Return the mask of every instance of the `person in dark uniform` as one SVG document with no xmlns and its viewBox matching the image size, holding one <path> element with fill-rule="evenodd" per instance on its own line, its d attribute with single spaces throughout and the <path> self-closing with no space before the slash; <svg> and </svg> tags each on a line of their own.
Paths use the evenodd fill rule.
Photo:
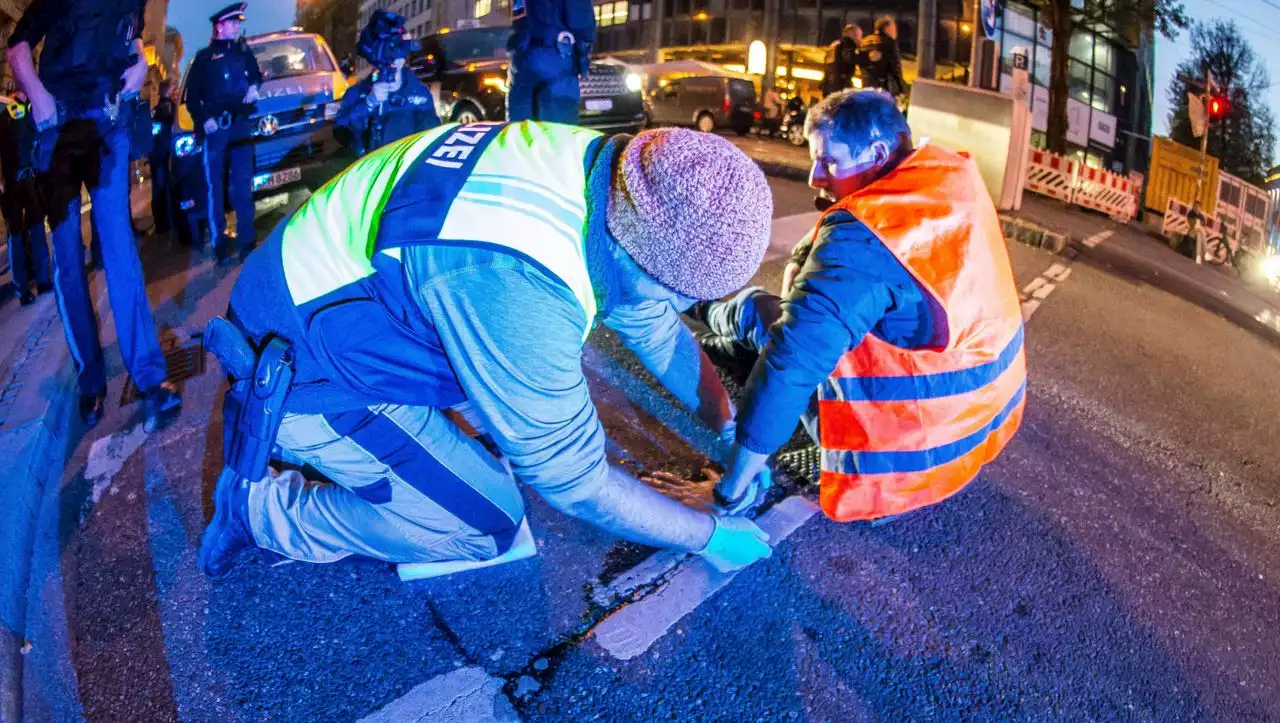
<svg viewBox="0 0 1280 723">
<path fill-rule="evenodd" d="M 861 49 L 868 59 L 864 69 L 864 88 L 880 88 L 895 97 L 903 96 L 907 89 L 903 77 L 897 36 L 898 32 L 895 20 L 890 16 L 883 16 L 876 21 L 874 34 L 863 39 L 861 43 Z"/>
<path fill-rule="evenodd" d="M 22 306 L 33 304 L 36 298 L 31 289 L 31 277 L 34 272 L 37 293 L 44 294 L 52 291 L 50 256 L 45 232 L 44 217 L 35 187 L 35 181 L 29 152 L 24 152 L 34 139 L 35 130 L 26 96 L 20 93 L 15 96 L 14 102 L 0 113 L 0 170 L 4 182 L 0 186 L 0 209 L 5 221 L 12 282 Z"/>
<path fill-rule="evenodd" d="M 241 2 L 230 5 L 211 16 L 213 35 L 210 45 L 197 53 L 189 69 L 185 100 L 198 134 L 202 136 L 210 226 L 219 263 L 234 262 L 232 243 L 226 234 L 224 199 L 229 198 L 236 215 L 236 241 L 241 259 L 254 247 L 254 207 L 252 193 L 254 154 L 252 147 L 241 141 L 251 133 L 248 124 L 258 97 L 258 88 L 263 78 L 255 57 L 239 35 L 247 3 Z"/>
<path fill-rule="evenodd" d="M 853 79 L 858 71 L 866 62 L 866 57 L 860 48 L 863 37 L 863 30 L 857 24 L 849 24 L 844 27 L 842 37 L 827 47 L 822 91 L 824 96 L 851 88 Z"/>
<path fill-rule="evenodd" d="M 405 34 L 403 16 L 377 9 L 361 34 L 358 47 L 361 56 L 374 66 L 374 72 L 346 91 L 335 122 L 335 137 L 358 157 L 370 151 L 415 133 L 434 128 L 440 124 L 431 92 L 413 73 L 404 70 L 409 53 L 414 49 L 415 42 Z"/>
<path fill-rule="evenodd" d="M 507 101 L 507 118 L 511 121 L 532 120 L 570 124 L 578 123 L 580 91 L 579 79 L 588 73 L 591 52 L 595 38 L 595 18 L 591 0 L 512 0 L 513 32 L 508 42 L 511 57 Z"/>
<path fill-rule="evenodd" d="M 158 234 L 167 234 L 171 230 L 173 202 L 172 195 L 171 158 L 173 134 L 173 125 L 175 121 L 176 106 L 171 96 L 171 83 L 167 78 L 158 84 L 158 100 L 151 113 L 153 127 L 154 141 L 148 160 L 151 173 L 152 195 L 152 210 L 155 226 L 154 231 Z"/>
<path fill-rule="evenodd" d="M 131 225 L 129 164 L 133 103 L 145 80 L 147 67 L 141 38 L 146 0 L 32 0 L 9 38 L 8 60 L 17 81 L 31 101 L 31 113 L 38 132 L 32 158 L 37 183 L 53 232 L 54 285 L 67 343 L 78 370 L 79 412 L 89 427 L 101 420 L 105 405 L 106 371 L 96 318 L 87 283 L 81 223 L 81 186 L 87 187 L 92 201 L 91 221 L 100 239 L 100 250 L 124 364 L 146 402 L 146 431 L 153 431 L 176 416 L 182 401 L 166 381 L 167 371 L 150 310 L 141 265 Z M 38 75 L 31 50 L 43 41 Z"/>
</svg>

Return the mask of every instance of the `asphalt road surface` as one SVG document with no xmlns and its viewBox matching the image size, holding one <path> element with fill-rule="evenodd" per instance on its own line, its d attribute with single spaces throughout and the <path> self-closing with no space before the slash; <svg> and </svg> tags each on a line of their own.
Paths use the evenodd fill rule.
<svg viewBox="0 0 1280 723">
<path fill-rule="evenodd" d="M 1003 456 L 962 493 L 941 505 L 880 526 L 802 519 L 767 559 L 726 581 L 689 562 L 621 599 L 609 594 L 650 551 L 618 542 L 529 498 L 538 557 L 430 582 L 401 583 L 385 564 L 350 562 L 321 566 L 249 562 L 228 581 L 209 583 L 195 569 L 197 548 L 220 455 L 220 382 L 215 364 L 185 383 L 183 416 L 175 426 L 150 438 L 141 435 L 138 405 L 117 409 L 82 440 L 43 502 L 29 598 L 24 714 L 29 720 L 216 721 L 495 720 L 944 720 L 961 718 L 1095 720 L 1259 720 L 1280 718 L 1280 450 L 1275 433 L 1280 411 L 1280 351 L 1216 315 L 1124 276 L 1015 244 L 1010 250 L 1020 288 L 1034 284 L 1042 298 L 1028 322 L 1029 400 L 1023 428 Z M 597 333 L 587 348 L 586 365 L 616 461 L 695 477 L 713 439 L 666 399 L 607 334 Z M 157 319 L 179 330 L 195 329 L 224 308 L 234 274 L 197 255 L 152 243 L 146 252 Z M 603 632 L 632 609 L 642 623 L 673 623 L 623 655 Z M 772 181 L 779 218 L 811 212 L 810 194 L 800 183 Z M 778 242 L 759 279 L 775 289 L 786 244 Z M 697 505 L 708 499 L 705 483 L 666 490 Z M 123 373 L 115 355 L 112 402 L 122 393 Z M 626 628 L 624 643 L 644 638 L 645 630 Z M 802 229 L 811 217 L 785 222 Z"/>
</svg>

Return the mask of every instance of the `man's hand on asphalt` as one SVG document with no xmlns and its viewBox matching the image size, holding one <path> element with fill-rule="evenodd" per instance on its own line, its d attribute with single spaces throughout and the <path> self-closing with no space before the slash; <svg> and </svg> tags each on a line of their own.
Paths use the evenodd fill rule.
<svg viewBox="0 0 1280 723">
<path fill-rule="evenodd" d="M 218 129 L 218 123 L 216 119 L 209 118 L 205 121 L 203 128 L 206 134 L 207 135 L 215 133 Z"/>
<path fill-rule="evenodd" d="M 772 550 L 768 543 L 770 537 L 754 523 L 746 518 L 714 516 L 714 530 L 705 547 L 697 552 L 720 572 L 727 573 L 742 569 L 759 560 L 771 556 Z"/>
</svg>

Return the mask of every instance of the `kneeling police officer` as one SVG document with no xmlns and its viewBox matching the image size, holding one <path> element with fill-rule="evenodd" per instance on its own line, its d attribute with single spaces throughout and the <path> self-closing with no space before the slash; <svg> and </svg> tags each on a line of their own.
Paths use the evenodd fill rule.
<svg viewBox="0 0 1280 723">
<path fill-rule="evenodd" d="M 348 90 L 344 96 L 336 121 L 335 136 L 358 157 L 377 148 L 405 137 L 438 126 L 440 122 L 431 93 L 406 65 L 408 55 L 417 48 L 417 42 L 406 34 L 403 16 L 383 10 L 376 10 L 361 34 L 358 45 L 359 55 L 374 66 L 373 72 Z"/>
<path fill-rule="evenodd" d="M 228 6 L 210 17 L 213 27 L 213 36 L 209 46 L 198 52 L 191 64 L 185 99 L 198 133 L 202 135 L 210 227 L 219 264 L 233 261 L 231 243 L 226 236 L 224 198 L 229 197 L 236 216 L 236 241 L 243 258 L 254 246 L 252 182 L 255 156 L 252 147 L 243 141 L 250 133 L 247 121 L 252 115 L 263 78 L 255 57 L 239 34 L 245 17 L 246 3 L 240 2 Z"/>
</svg>

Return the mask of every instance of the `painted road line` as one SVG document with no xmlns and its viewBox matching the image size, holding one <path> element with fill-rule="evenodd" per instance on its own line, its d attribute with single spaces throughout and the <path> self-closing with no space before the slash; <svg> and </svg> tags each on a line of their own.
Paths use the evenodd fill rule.
<svg viewBox="0 0 1280 723">
<path fill-rule="evenodd" d="M 642 654 L 680 620 L 729 583 L 738 573 L 721 573 L 700 557 L 690 556 L 660 588 L 635 602 L 620 608 L 606 617 L 591 630 L 590 634 L 602 648 L 615 658 L 628 660 Z M 788 537 L 819 510 L 810 500 L 797 495 L 786 498 L 755 521 L 770 537 L 771 545 L 775 546 Z"/>
<path fill-rule="evenodd" d="M 1022 292 L 1024 297 L 1029 297 L 1033 295 L 1035 291 L 1048 282 L 1043 276 L 1039 276 L 1027 285 Z"/>
<path fill-rule="evenodd" d="M 1032 295 L 1035 299 L 1043 300 L 1049 296 L 1056 288 L 1056 284 L 1052 283 L 1044 283 L 1037 288 Z"/>
<path fill-rule="evenodd" d="M 510 702 L 503 693 L 504 679 L 488 676 L 482 667 L 472 666 L 455 670 L 417 685 L 406 694 L 374 713 L 360 719 L 357 723 L 416 723 L 429 721 L 433 723 L 499 723 L 519 722 L 519 718 Z"/>
<path fill-rule="evenodd" d="M 1032 299 L 1021 304 L 1021 310 L 1024 323 L 1029 320 L 1036 310 L 1040 305 L 1040 300 Z"/>
<path fill-rule="evenodd" d="M 1057 282 L 1064 282 L 1069 276 L 1072 270 L 1067 266 L 1060 263 L 1055 263 L 1042 275 Z"/>
<path fill-rule="evenodd" d="M 1084 239 L 1083 243 L 1086 247 L 1091 248 L 1095 247 L 1110 238 L 1115 232 L 1108 230 L 1096 233 Z"/>
<path fill-rule="evenodd" d="M 147 437 L 143 425 L 139 424 L 127 430 L 105 436 L 93 442 L 90 448 L 83 478 L 92 486 L 91 501 L 96 504 L 110 486 L 115 476 L 131 456 L 140 448 Z"/>
</svg>

